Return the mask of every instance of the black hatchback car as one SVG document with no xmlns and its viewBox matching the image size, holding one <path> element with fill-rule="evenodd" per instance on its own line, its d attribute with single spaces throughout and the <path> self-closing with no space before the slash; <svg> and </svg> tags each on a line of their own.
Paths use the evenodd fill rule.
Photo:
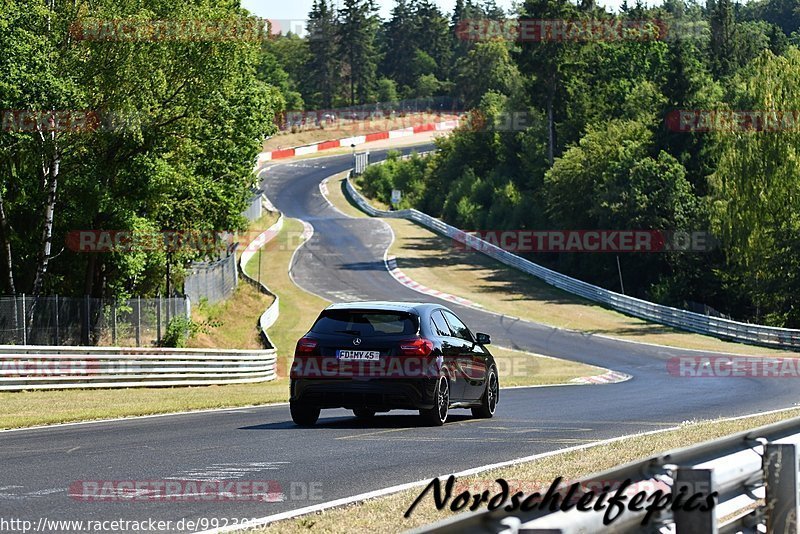
<svg viewBox="0 0 800 534">
<path fill-rule="evenodd" d="M 425 423 L 436 426 L 445 424 L 450 408 L 469 408 L 475 417 L 492 418 L 499 399 L 499 379 L 494 358 L 485 346 L 491 342 L 488 334 L 474 333 L 449 309 L 437 304 L 378 302 L 357 302 L 333 305 L 323 310 L 308 333 L 298 341 L 292 366 L 290 404 L 292 419 L 296 424 L 304 426 L 316 424 L 322 408 L 344 408 L 352 410 L 357 417 L 366 418 L 395 409 L 418 409 Z"/>
</svg>

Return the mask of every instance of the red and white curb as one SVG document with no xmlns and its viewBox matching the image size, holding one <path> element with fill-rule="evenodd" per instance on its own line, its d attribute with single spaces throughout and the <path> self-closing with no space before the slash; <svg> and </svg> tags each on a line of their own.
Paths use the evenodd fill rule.
<svg viewBox="0 0 800 534">
<path fill-rule="evenodd" d="M 633 377 L 627 374 L 615 371 L 609 371 L 603 374 L 590 377 L 585 377 L 575 378 L 570 381 L 571 383 L 584 384 L 612 384 L 624 382 L 629 380 Z"/>
<path fill-rule="evenodd" d="M 399 283 L 419 293 L 462 305 L 477 308 L 483 308 L 482 306 L 467 299 L 433 289 L 427 287 L 413 280 L 400 270 L 397 266 L 396 257 L 388 257 L 386 260 L 386 265 L 389 272 Z"/>
<path fill-rule="evenodd" d="M 458 127 L 460 121 L 457 119 L 425 124 L 392 131 L 381 132 L 335 140 L 328 141 L 292 148 L 262 152 L 258 157 L 256 169 L 260 168 L 265 162 L 312 154 L 326 150 L 346 147 L 357 146 L 367 143 L 383 140 L 407 137 L 422 133 L 434 131 L 450 131 Z"/>
</svg>

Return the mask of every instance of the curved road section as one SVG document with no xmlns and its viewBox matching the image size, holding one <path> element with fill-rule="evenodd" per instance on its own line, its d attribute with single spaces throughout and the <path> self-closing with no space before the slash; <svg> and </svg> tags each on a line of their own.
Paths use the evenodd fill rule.
<svg viewBox="0 0 800 534">
<path fill-rule="evenodd" d="M 168 531 L 191 531 L 232 524 L 241 519 L 267 516 L 399 484 L 416 481 L 488 464 L 637 432 L 669 427 L 690 419 L 732 416 L 792 406 L 798 397 L 798 387 L 790 380 L 744 378 L 686 379 L 671 377 L 666 370 L 669 357 L 702 353 L 622 342 L 564 331 L 445 302 L 471 324 L 491 334 L 498 344 L 602 366 L 635 376 L 632 380 L 615 385 L 554 387 L 504 390 L 494 420 L 471 420 L 467 411 L 455 411 L 452 422 L 440 428 L 420 428 L 412 412 L 393 412 L 368 423 L 358 422 L 345 410 L 324 411 L 316 428 L 300 429 L 293 425 L 286 405 L 73 425 L 0 433 L 0 520 L 24 520 L 43 531 L 57 531 L 55 521 L 170 521 Z M 264 184 L 271 201 L 288 216 L 312 224 L 316 233 L 295 255 L 292 273 L 297 284 L 332 301 L 375 299 L 415 301 L 430 300 L 398 283 L 385 269 L 384 254 L 392 239 L 390 228 L 379 219 L 350 219 L 330 207 L 317 187 L 322 180 L 351 166 L 353 156 L 339 156 L 270 166 Z M 232 496 L 209 499 L 191 492 L 192 485 L 224 480 L 243 484 L 229 487 Z M 160 499 L 152 484 L 180 483 L 182 499 Z M 272 493 L 269 502 L 241 498 L 255 482 Z M 385 151 L 372 152 L 372 161 L 385 157 Z M 122 531 L 134 523 L 119 524 L 111 530 Z M 77 524 L 60 531 L 81 531 Z M 141 489 L 127 490 L 138 481 Z"/>
</svg>

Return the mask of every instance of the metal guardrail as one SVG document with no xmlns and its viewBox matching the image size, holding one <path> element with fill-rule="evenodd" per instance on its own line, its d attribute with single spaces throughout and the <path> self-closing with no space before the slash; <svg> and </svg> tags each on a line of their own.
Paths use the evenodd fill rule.
<svg viewBox="0 0 800 534">
<path fill-rule="evenodd" d="M 348 193 L 361 209 L 372 216 L 408 219 L 461 243 L 503 263 L 539 278 L 548 284 L 591 301 L 603 304 L 622 313 L 679 329 L 744 343 L 789 349 L 800 349 L 800 330 L 757 325 L 709 316 L 653 303 L 607 290 L 551 270 L 502 249 L 415 209 L 396 211 L 384 211 L 376 209 L 355 189 L 348 174 L 346 185 Z"/>
<path fill-rule="evenodd" d="M 220 385 L 268 381 L 276 378 L 276 355 L 274 350 L 228 350 L 102 347 L 0 346 L 0 391 L 11 391 L 57 389 Z"/>
<path fill-rule="evenodd" d="M 747 532 L 789 533 L 798 531 L 797 521 L 800 511 L 800 417 L 697 445 L 660 454 L 579 480 L 573 502 L 592 489 L 597 497 L 600 488 L 611 486 L 610 496 L 623 481 L 630 480 L 634 489 L 628 493 L 624 512 L 608 526 L 603 523 L 604 510 L 579 511 L 576 507 L 566 512 L 535 509 L 529 512 L 506 512 L 501 509 L 464 514 L 412 531 L 417 533 L 466 534 L 496 532 L 511 534 L 518 532 L 532 533 L 653 532 L 675 532 L 693 534 Z M 684 501 L 695 492 L 704 495 L 696 503 L 705 503 L 705 497 L 718 491 L 712 510 L 672 511 L 670 504 L 653 516 L 647 527 L 641 525 L 647 510 L 633 511 L 628 506 L 631 494 L 644 490 L 650 498 L 657 491 L 675 496 L 684 493 Z M 653 501 L 645 501 L 642 506 L 647 506 Z"/>
</svg>

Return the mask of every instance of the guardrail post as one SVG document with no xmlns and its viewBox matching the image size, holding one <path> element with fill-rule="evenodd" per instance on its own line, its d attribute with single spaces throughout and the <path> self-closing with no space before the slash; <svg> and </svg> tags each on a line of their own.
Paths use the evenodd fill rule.
<svg viewBox="0 0 800 534">
<path fill-rule="evenodd" d="M 680 508 L 674 511 L 674 517 L 677 534 L 716 534 L 718 530 L 716 517 L 714 509 L 703 512 L 698 509 L 687 511 Z M 684 487 L 688 487 L 686 494 L 690 496 L 696 493 L 702 494 L 702 500 L 714 490 L 713 470 L 708 469 L 678 468 L 672 492 L 676 494 Z"/>
<path fill-rule="evenodd" d="M 766 445 L 763 460 L 764 479 L 766 486 L 766 498 L 767 534 L 798 533 L 798 493 L 800 489 L 798 482 L 800 467 L 796 444 L 786 444 L 770 443 Z"/>
</svg>

